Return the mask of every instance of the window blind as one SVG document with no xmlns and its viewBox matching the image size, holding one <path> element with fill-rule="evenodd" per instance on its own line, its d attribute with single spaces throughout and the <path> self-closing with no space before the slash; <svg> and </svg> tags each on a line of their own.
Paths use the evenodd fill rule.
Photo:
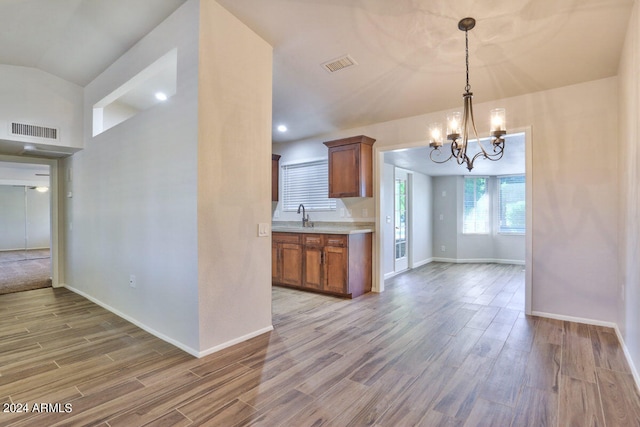
<svg viewBox="0 0 640 427">
<path fill-rule="evenodd" d="M 328 160 L 316 161 L 283 166 L 283 211 L 297 211 L 299 204 L 304 204 L 306 211 L 332 210 L 336 210 L 336 199 L 328 199 Z"/>
<path fill-rule="evenodd" d="M 524 234 L 526 228 L 525 175 L 519 175 L 517 176 L 511 176 L 499 177 L 499 204 L 500 206 L 499 233 Z"/>
<path fill-rule="evenodd" d="M 464 184 L 463 222 L 463 233 L 468 234 L 488 234 L 490 231 L 490 197 L 488 189 L 488 179 L 485 177 L 464 177 Z"/>
</svg>

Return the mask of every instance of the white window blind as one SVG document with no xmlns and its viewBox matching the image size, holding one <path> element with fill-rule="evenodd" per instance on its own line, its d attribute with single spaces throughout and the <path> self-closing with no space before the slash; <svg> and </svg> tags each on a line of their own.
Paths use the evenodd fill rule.
<svg viewBox="0 0 640 427">
<path fill-rule="evenodd" d="M 317 161 L 288 165 L 283 165 L 283 211 L 297 211 L 299 204 L 304 204 L 306 211 L 332 210 L 336 210 L 336 199 L 328 199 L 328 160 Z"/>
<path fill-rule="evenodd" d="M 523 174 L 516 176 L 509 176 L 499 177 L 499 202 L 500 208 L 499 229 L 499 233 L 521 234 L 525 233 L 526 226 L 525 177 Z"/>
<path fill-rule="evenodd" d="M 464 184 L 463 222 L 463 234 L 488 234 L 490 231 L 490 196 L 488 188 L 488 179 L 485 177 L 464 177 Z"/>
</svg>

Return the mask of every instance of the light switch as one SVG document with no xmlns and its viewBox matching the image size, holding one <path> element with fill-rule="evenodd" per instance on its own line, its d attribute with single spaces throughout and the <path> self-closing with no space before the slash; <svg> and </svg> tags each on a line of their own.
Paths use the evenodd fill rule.
<svg viewBox="0 0 640 427">
<path fill-rule="evenodd" d="M 267 223 L 259 223 L 258 226 L 258 236 L 261 237 L 268 237 L 269 235 L 269 224 Z"/>
</svg>

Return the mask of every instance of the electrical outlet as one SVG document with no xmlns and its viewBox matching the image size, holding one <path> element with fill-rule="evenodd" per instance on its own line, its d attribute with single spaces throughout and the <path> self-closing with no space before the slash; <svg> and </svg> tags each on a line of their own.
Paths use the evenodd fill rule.
<svg viewBox="0 0 640 427">
<path fill-rule="evenodd" d="M 443 244 L 441 247 L 441 251 L 444 252 L 446 252 L 446 248 Z"/>
<path fill-rule="evenodd" d="M 442 221 L 444 218 L 443 214 L 440 214 L 439 217 L 440 220 Z"/>
<path fill-rule="evenodd" d="M 134 275 L 130 275 L 129 280 L 129 286 L 132 288 L 136 288 L 137 284 L 136 280 L 136 276 Z"/>
</svg>

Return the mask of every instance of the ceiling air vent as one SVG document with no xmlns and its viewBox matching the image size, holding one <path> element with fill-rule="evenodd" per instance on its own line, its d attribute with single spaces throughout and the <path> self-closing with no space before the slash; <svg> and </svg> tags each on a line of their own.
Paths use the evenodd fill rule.
<svg viewBox="0 0 640 427">
<path fill-rule="evenodd" d="M 356 65 L 358 65 L 356 61 L 349 55 L 344 56 L 324 63 L 322 65 L 325 70 L 331 73 Z"/>
<path fill-rule="evenodd" d="M 51 139 L 58 140 L 58 129 L 28 124 L 12 122 L 11 125 L 11 134 L 17 136 L 33 137 L 38 138 Z"/>
</svg>

